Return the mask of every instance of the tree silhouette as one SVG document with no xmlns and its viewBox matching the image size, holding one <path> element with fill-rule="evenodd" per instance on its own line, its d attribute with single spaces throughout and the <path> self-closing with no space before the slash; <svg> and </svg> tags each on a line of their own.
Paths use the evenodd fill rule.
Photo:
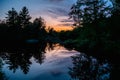
<svg viewBox="0 0 120 80">
<path fill-rule="evenodd" d="M 106 17 L 110 15 L 109 11 L 110 13 L 110 7 L 105 0 L 77 0 L 76 4 L 74 4 L 71 8 L 71 12 L 69 14 L 71 19 L 72 17 L 75 23 L 75 26 L 80 26 L 87 23 L 92 23 L 92 22 L 97 20 L 98 19 L 102 17 Z"/>
<path fill-rule="evenodd" d="M 18 36 L 19 38 L 18 34 L 19 34 L 21 29 L 19 28 L 21 28 L 19 23 L 19 19 L 18 16 L 19 16 L 17 12 L 13 7 L 11 11 L 10 9 L 7 14 L 6 21 L 6 25 L 8 26 L 8 30 L 6 31 L 7 35 L 6 37 L 8 38 L 6 40 L 8 41 L 6 42 L 11 41 L 15 42 L 18 40 L 16 40 Z"/>
<path fill-rule="evenodd" d="M 21 11 L 19 13 L 19 18 L 21 25 L 22 28 L 24 28 L 28 26 L 30 22 L 29 20 L 31 19 L 31 15 L 30 17 L 29 12 L 27 8 L 28 7 L 23 7 Z"/>
<path fill-rule="evenodd" d="M 74 49 L 76 50 L 84 53 L 91 56 L 91 55 L 97 58 L 99 59 L 97 60 L 108 60 L 108 61 L 112 66 L 112 70 L 110 71 L 111 75 L 110 74 L 111 80 L 113 80 L 119 78 L 120 68 L 120 64 L 118 64 L 118 60 L 120 56 L 120 37 L 118 36 L 120 33 L 120 24 L 119 26 L 120 20 L 120 1 L 118 0 L 112 0 L 115 1 L 111 6 L 105 2 L 103 2 L 107 0 L 77 0 L 77 3 L 72 6 L 70 14 L 70 17 L 74 19 L 75 25 L 76 26 L 80 26 L 71 31 L 60 32 L 59 35 L 60 38 L 63 42 L 64 46 L 70 49 Z M 74 58 L 73 63 L 76 67 L 73 67 L 70 73 L 74 78 L 82 78 L 89 80 L 92 78 L 89 77 L 94 77 L 88 73 L 91 71 L 90 66 L 90 64 L 88 64 L 92 61 L 88 61 L 82 62 L 78 59 L 82 57 L 76 56 L 79 58 Z M 103 79 L 97 79 L 99 80 L 105 80 Z M 87 77 L 91 78 L 89 79 L 87 79 Z M 89 57 L 88 60 L 90 60 Z M 100 66 L 98 65 L 97 65 L 98 67 Z M 97 72 L 96 76 L 98 74 Z M 93 79 L 93 80 L 97 80 L 95 79 Z M 99 64 L 102 65 L 104 64 Z M 81 64 L 82 66 L 80 66 Z M 98 70 L 97 68 L 96 70 Z M 75 75 L 74 73 L 75 71 Z M 73 36 L 74 35 L 76 36 Z M 82 64 L 83 62 L 83 65 Z M 81 75 L 83 76 L 80 76 Z"/>
<path fill-rule="evenodd" d="M 11 11 L 10 9 L 7 14 L 6 21 L 7 24 L 11 30 L 16 31 L 17 31 L 18 28 L 19 30 L 18 25 L 18 13 L 17 12 L 13 7 Z"/>
<path fill-rule="evenodd" d="M 1 26 L 0 31 L 2 31 L 1 33 L 5 34 L 4 35 L 6 34 L 6 36 L 3 37 L 3 40 L 8 40 L 5 42 L 11 41 L 9 42 L 14 42 L 18 43 L 22 42 L 22 43 L 29 39 L 34 39 L 38 40 L 45 41 L 46 35 L 47 33 L 45 29 L 46 27 L 44 19 L 41 17 L 37 18 L 32 22 L 30 22 L 31 16 L 30 17 L 29 12 L 27 8 L 27 7 L 24 6 L 20 12 L 19 13 L 13 8 L 11 8 L 13 9 L 8 11 L 5 23 L 4 24 L 1 20 L 0 23 L 1 21 L 0 26 Z M 7 38 L 4 38 L 5 37 Z"/>
<path fill-rule="evenodd" d="M 45 27 L 45 22 L 43 18 L 41 17 L 37 18 L 33 21 L 33 23 L 34 27 L 38 30 L 46 28 Z"/>
</svg>

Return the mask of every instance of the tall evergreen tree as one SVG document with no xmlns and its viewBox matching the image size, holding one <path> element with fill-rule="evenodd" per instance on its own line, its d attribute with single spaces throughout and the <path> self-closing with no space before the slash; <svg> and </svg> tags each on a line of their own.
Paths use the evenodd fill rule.
<svg viewBox="0 0 120 80">
<path fill-rule="evenodd" d="M 13 10 L 9 10 L 7 14 L 6 20 L 6 24 L 7 23 L 9 27 L 16 27 L 17 25 L 18 14 L 16 10 L 13 8 L 11 9 Z"/>
<path fill-rule="evenodd" d="M 83 24 L 86 23 L 84 24 L 88 23 L 92 23 L 92 22 L 97 20 L 98 19 L 102 17 L 106 17 L 110 15 L 110 4 L 109 6 L 105 0 L 77 0 L 76 4 L 74 4 L 71 8 L 71 12 L 69 13 L 70 17 L 74 19 L 75 23 L 75 25 L 80 26 L 82 22 Z"/>
<path fill-rule="evenodd" d="M 23 7 L 19 14 L 19 20 L 21 24 L 21 27 L 24 28 L 29 25 L 31 17 L 29 14 L 29 12 L 27 8 L 28 7 Z"/>
</svg>

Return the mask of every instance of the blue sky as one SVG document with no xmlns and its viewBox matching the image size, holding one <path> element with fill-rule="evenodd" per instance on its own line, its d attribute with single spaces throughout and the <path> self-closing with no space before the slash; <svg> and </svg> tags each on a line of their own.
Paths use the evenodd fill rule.
<svg viewBox="0 0 120 80">
<path fill-rule="evenodd" d="M 70 20 L 68 20 L 68 16 L 69 18 L 68 14 L 72 5 L 73 4 L 77 1 L 75 0 L 0 0 L 0 19 L 4 19 L 6 16 L 7 11 L 11 9 L 11 8 L 15 8 L 18 11 L 20 11 L 23 6 L 26 6 L 29 10 L 30 14 L 32 17 L 31 21 L 40 16 L 44 18 L 46 22 L 47 26 L 60 27 L 60 26 L 63 27 L 70 27 L 72 21 Z"/>
</svg>

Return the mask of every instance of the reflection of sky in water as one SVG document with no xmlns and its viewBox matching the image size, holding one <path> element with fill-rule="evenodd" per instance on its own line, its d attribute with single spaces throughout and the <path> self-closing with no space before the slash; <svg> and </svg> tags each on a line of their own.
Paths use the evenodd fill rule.
<svg viewBox="0 0 120 80">
<path fill-rule="evenodd" d="M 69 80 L 70 78 L 70 76 L 68 74 L 68 67 L 71 67 L 72 65 L 71 59 L 70 56 L 72 56 L 76 54 L 77 54 L 79 53 L 73 50 L 69 51 L 62 47 L 58 46 L 57 48 L 56 46 L 54 50 L 46 50 L 46 52 L 44 62 L 40 65 L 38 62 L 37 64 L 35 60 L 32 56 L 31 60 L 32 64 L 30 67 L 30 69 L 28 73 L 29 74 L 23 74 L 23 72 L 19 69 L 14 73 L 11 71 L 7 69 L 8 65 L 4 65 L 4 68 L 3 69 L 7 76 L 10 80 Z"/>
</svg>

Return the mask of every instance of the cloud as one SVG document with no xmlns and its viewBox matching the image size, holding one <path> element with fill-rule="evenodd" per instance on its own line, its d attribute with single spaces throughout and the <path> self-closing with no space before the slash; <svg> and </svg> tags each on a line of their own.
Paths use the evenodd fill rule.
<svg viewBox="0 0 120 80">
<path fill-rule="evenodd" d="M 68 13 L 65 9 L 57 7 L 52 7 L 48 9 L 47 12 L 49 12 L 51 16 L 51 17 L 56 18 L 62 16 L 68 16 Z"/>
<path fill-rule="evenodd" d="M 69 26 L 67 27 L 72 26 L 73 26 L 73 20 L 69 19 L 61 19 L 60 22 L 62 23 L 57 25 L 60 26 L 67 26 L 65 27 Z"/>
<path fill-rule="evenodd" d="M 69 27 L 73 25 L 72 23 L 62 23 L 60 24 L 56 25 L 58 26 L 62 26 L 60 27 L 64 26 L 62 27 L 67 26 Z"/>
<path fill-rule="evenodd" d="M 50 17 L 55 19 L 59 22 L 61 23 L 57 24 L 57 26 L 59 26 L 63 27 L 64 26 L 69 27 L 73 25 L 73 20 L 70 20 L 69 17 L 68 13 L 69 13 L 65 8 L 57 7 L 51 7 L 46 11 L 49 13 Z M 61 16 L 62 16 L 62 17 L 61 18 Z"/>
<path fill-rule="evenodd" d="M 62 19 L 60 22 L 68 23 L 72 23 L 74 21 L 70 19 Z"/>
</svg>

